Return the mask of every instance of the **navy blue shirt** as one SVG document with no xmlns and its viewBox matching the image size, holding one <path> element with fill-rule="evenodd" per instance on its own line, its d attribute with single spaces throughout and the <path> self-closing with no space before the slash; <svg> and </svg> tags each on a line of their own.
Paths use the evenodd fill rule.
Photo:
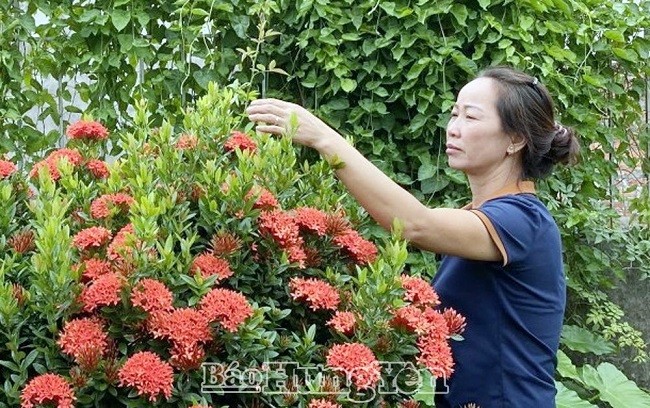
<svg viewBox="0 0 650 408">
<path fill-rule="evenodd" d="M 432 282 L 440 297 L 443 307 L 452 307 L 466 317 L 467 327 L 463 335 L 464 341 L 451 341 L 456 370 L 447 381 L 449 393 L 436 395 L 436 408 L 459 407 L 472 403 L 484 408 L 546 408 L 555 407 L 555 386 L 553 381 L 566 298 L 565 276 L 563 271 L 561 239 L 556 224 L 546 208 L 533 193 L 519 193 L 500 196 L 487 201 L 476 209 L 471 209 L 483 222 L 503 256 L 503 262 L 474 261 L 446 255 Z"/>
</svg>

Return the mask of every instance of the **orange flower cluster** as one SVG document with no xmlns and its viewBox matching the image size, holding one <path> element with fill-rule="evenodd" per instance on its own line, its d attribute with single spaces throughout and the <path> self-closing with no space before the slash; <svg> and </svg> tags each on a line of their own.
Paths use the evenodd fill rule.
<svg viewBox="0 0 650 408">
<path fill-rule="evenodd" d="M 60 180 L 61 175 L 58 169 L 58 164 L 60 160 L 67 160 L 74 168 L 82 163 L 83 158 L 79 152 L 74 149 L 63 148 L 54 151 L 41 161 L 35 164 L 30 172 L 29 176 L 33 177 L 37 176 L 41 168 L 46 167 L 51 179 L 55 181 Z"/>
<path fill-rule="evenodd" d="M 26 385 L 21 394 L 21 408 L 31 408 L 48 404 L 54 405 L 57 408 L 73 408 L 73 402 L 76 398 L 70 385 L 62 376 L 55 374 L 47 373 L 34 378 Z"/>
<path fill-rule="evenodd" d="M 57 343 L 61 348 L 63 352 L 73 357 L 79 363 L 81 359 L 89 354 L 100 356 L 104 355 L 108 347 L 108 335 L 105 333 L 102 321 L 94 317 L 88 318 L 79 318 L 68 321 L 65 325 Z"/>
<path fill-rule="evenodd" d="M 116 208 L 120 211 L 128 211 L 130 207 L 135 201 L 130 195 L 123 193 L 118 193 L 114 194 L 105 194 L 92 201 L 90 208 L 91 216 L 96 219 L 102 219 L 111 215 L 111 209 Z"/>
<path fill-rule="evenodd" d="M 304 241 L 300 235 L 300 229 L 294 218 L 291 214 L 278 210 L 265 211 L 258 217 L 259 228 L 261 233 L 271 236 L 281 249 L 286 250 L 290 261 L 296 263 L 303 269 L 307 256 L 303 248 Z"/>
<path fill-rule="evenodd" d="M 89 249 L 102 247 L 104 245 L 110 240 L 112 235 L 110 231 L 102 227 L 92 227 L 81 230 L 73 238 L 73 243 L 79 250 L 84 251 Z"/>
<path fill-rule="evenodd" d="M 217 288 L 207 293 L 200 302 L 200 312 L 211 322 L 217 322 L 226 330 L 232 332 L 236 332 L 237 328 L 249 317 L 253 315 L 253 310 L 243 294 L 227 289 Z"/>
<path fill-rule="evenodd" d="M 15 164 L 9 161 L 4 160 L 0 160 L 0 180 L 7 178 L 15 172 L 17 171 L 17 168 Z"/>
<path fill-rule="evenodd" d="M 191 308 L 179 308 L 171 311 L 159 311 L 151 313 L 148 323 L 149 330 L 155 338 L 162 338 L 167 340 L 172 344 L 171 359 L 172 364 L 176 367 L 183 370 L 195 369 L 199 367 L 206 355 L 201 345 L 208 342 L 213 338 L 207 317 L 198 310 Z"/>
<path fill-rule="evenodd" d="M 116 305 L 120 302 L 120 292 L 124 283 L 122 276 L 115 273 L 110 273 L 101 276 L 84 287 L 79 297 L 79 301 L 83 306 L 84 311 L 91 312 L 98 308 L 105 306 Z"/>
<path fill-rule="evenodd" d="M 249 136 L 242 132 L 238 131 L 233 131 L 230 136 L 226 141 L 224 145 L 225 151 L 230 152 L 234 151 L 236 149 L 253 152 L 257 149 L 257 145 L 255 141 L 250 138 Z"/>
<path fill-rule="evenodd" d="M 361 390 L 374 387 L 380 379 L 381 375 L 380 365 L 371 349 L 365 345 L 360 343 L 347 343 L 334 345 L 328 352 L 326 359 L 327 366 L 345 375 L 347 380 L 352 382 L 357 389 Z"/>
<path fill-rule="evenodd" d="M 442 314 L 447 324 L 448 330 L 451 335 L 458 335 L 463 333 L 465 329 L 466 325 L 466 320 L 464 316 L 460 315 L 457 311 L 452 308 L 445 308 Z"/>
<path fill-rule="evenodd" d="M 294 218 L 301 230 L 305 230 L 316 234 L 321 237 L 326 235 L 328 226 L 327 219 L 327 214 L 317 209 L 308 207 L 302 207 L 294 210 Z"/>
<path fill-rule="evenodd" d="M 341 333 L 349 336 L 353 333 L 356 325 L 357 320 L 355 314 L 351 312 L 341 311 L 337 311 L 333 317 L 326 324 L 331 327 L 335 330 Z"/>
<path fill-rule="evenodd" d="M 439 298 L 430 284 L 421 278 L 402 275 L 400 279 L 405 290 L 404 299 L 412 303 L 395 311 L 392 326 L 401 327 L 418 335 L 417 345 L 420 352 L 416 359 L 418 363 L 424 366 L 436 377 L 448 377 L 452 375 L 454 366 L 449 339 L 452 334 L 459 334 L 464 328 L 466 319 L 452 309 L 446 309 L 443 314 L 432 308 L 440 304 Z"/>
<path fill-rule="evenodd" d="M 168 311 L 173 309 L 173 294 L 163 283 L 155 279 L 145 278 L 138 282 L 132 289 L 130 298 L 133 306 L 138 307 L 146 312 L 151 313 L 161 311 Z"/>
<path fill-rule="evenodd" d="M 168 400 L 171 396 L 173 384 L 173 369 L 169 364 L 162 361 L 159 356 L 151 352 L 145 351 L 137 353 L 130 357 L 118 372 L 118 376 L 121 386 L 127 386 L 134 387 L 139 395 L 148 397 L 149 401 L 154 402 L 161 393 Z"/>
<path fill-rule="evenodd" d="M 448 378 L 452 375 L 453 371 L 454 363 L 450 346 L 446 338 L 442 338 L 434 331 L 419 337 L 417 343 L 420 353 L 417 357 L 417 362 L 428 369 L 435 377 L 439 378 L 443 377 Z"/>
<path fill-rule="evenodd" d="M 276 197 L 268 190 L 264 188 L 260 187 L 254 187 L 245 195 L 245 200 L 251 200 L 252 198 L 256 198 L 253 208 L 269 211 L 279 208 L 279 203 Z"/>
<path fill-rule="evenodd" d="M 295 300 L 305 300 L 309 305 L 312 310 L 327 309 L 335 310 L 340 302 L 339 292 L 333 286 L 326 282 L 318 279 L 312 278 L 305 279 L 297 277 L 290 279 L 289 287 L 291 291 L 291 297 Z"/>
<path fill-rule="evenodd" d="M 108 136 L 108 129 L 98 122 L 94 121 L 80 120 L 70 125 L 69 125 L 66 131 L 66 135 L 72 139 L 99 140 L 105 140 Z"/>
<path fill-rule="evenodd" d="M 419 277 L 414 277 L 406 275 L 402 275 L 401 278 L 402 287 L 406 290 L 405 299 L 415 305 L 430 306 L 434 307 L 440 305 L 439 297 L 435 292 L 431 284 Z"/>
<path fill-rule="evenodd" d="M 174 145 L 176 149 L 181 150 L 190 150 L 195 148 L 198 144 L 198 139 L 196 136 L 189 134 L 182 134 Z"/>
<path fill-rule="evenodd" d="M 227 260 L 215 256 L 207 253 L 205 253 L 196 257 L 193 262 L 191 267 L 191 271 L 200 273 L 205 278 L 215 275 L 218 277 L 218 280 L 224 280 L 233 275 L 233 273 Z"/>
<path fill-rule="evenodd" d="M 368 264 L 374 261 L 377 255 L 377 248 L 373 243 L 365 239 L 355 230 L 350 229 L 334 237 L 333 242 L 347 253 L 355 263 L 363 265 Z"/>
<path fill-rule="evenodd" d="M 309 404 L 307 408 L 341 408 L 343 407 L 339 404 L 325 399 L 320 398 L 322 399 L 312 399 Z"/>
<path fill-rule="evenodd" d="M 103 260 L 95 258 L 86 259 L 82 264 L 77 266 L 77 268 L 82 268 L 82 274 L 81 279 L 83 282 L 87 282 L 95 280 L 101 276 L 108 274 L 112 272 L 112 267 L 110 262 Z"/>
<path fill-rule="evenodd" d="M 86 167 L 95 178 L 102 179 L 106 178 L 110 175 L 110 171 L 106 162 L 96 159 L 91 159 L 86 163 Z"/>
<path fill-rule="evenodd" d="M 134 233 L 134 229 L 133 225 L 129 223 L 121 229 L 120 229 L 107 249 L 107 256 L 109 260 L 114 261 L 123 261 L 127 257 L 133 252 L 133 248 L 126 244 L 129 236 L 132 236 Z"/>
</svg>

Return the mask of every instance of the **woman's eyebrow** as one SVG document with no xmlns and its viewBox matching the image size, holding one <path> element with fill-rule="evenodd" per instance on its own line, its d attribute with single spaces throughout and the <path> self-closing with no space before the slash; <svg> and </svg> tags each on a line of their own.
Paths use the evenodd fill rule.
<svg viewBox="0 0 650 408">
<path fill-rule="evenodd" d="M 481 111 L 485 111 L 480 106 L 473 104 L 466 104 L 462 105 L 462 106 L 457 103 L 456 103 L 452 106 L 455 108 L 474 109 Z"/>
</svg>

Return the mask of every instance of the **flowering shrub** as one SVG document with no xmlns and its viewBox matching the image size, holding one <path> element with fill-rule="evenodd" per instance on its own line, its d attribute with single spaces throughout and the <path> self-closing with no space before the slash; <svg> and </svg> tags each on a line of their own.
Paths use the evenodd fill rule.
<svg viewBox="0 0 650 408">
<path fill-rule="evenodd" d="M 27 172 L 37 191 L 30 200 L 15 164 L 0 161 L 4 205 L 28 215 L 31 227 L 13 216 L 2 224 L 3 264 L 0 273 L 0 364 L 11 373 L 0 393 L 0 406 L 51 404 L 61 407 L 76 406 L 265 406 L 337 407 L 378 404 L 414 404 L 413 397 L 431 405 L 431 378 L 453 375 L 453 361 L 449 342 L 464 329 L 464 319 L 453 310 L 438 311 L 439 299 L 426 280 L 405 274 L 406 247 L 397 235 L 378 246 L 364 236 L 369 219 L 341 189 L 326 162 L 298 164 L 294 148 L 288 138 L 279 140 L 252 133 L 239 114 L 236 100 L 248 100 L 240 91 L 212 86 L 176 131 L 169 123 L 150 129 L 145 105 L 138 102 L 131 132 L 117 138 L 100 124 L 87 120 L 69 126 L 69 146 L 53 151 Z M 108 141 L 122 145 L 124 154 L 109 165 L 104 160 Z M 305 375 L 305 369 L 317 370 L 317 375 Z"/>
</svg>

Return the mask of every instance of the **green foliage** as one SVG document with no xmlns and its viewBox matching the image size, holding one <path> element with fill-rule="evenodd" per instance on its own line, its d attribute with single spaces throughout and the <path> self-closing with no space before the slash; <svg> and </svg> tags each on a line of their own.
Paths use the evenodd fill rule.
<svg viewBox="0 0 650 408">
<path fill-rule="evenodd" d="M 558 406 L 575 407 L 586 407 L 595 406 L 586 402 L 597 399 L 606 403 L 613 408 L 636 407 L 647 407 L 650 403 L 650 395 L 640 389 L 612 364 L 608 363 L 601 363 L 597 368 L 587 365 L 580 367 L 575 367 L 564 353 L 560 351 L 558 355 L 558 373 L 567 381 L 563 383 L 557 383 L 558 393 L 556 400 Z"/>
</svg>

